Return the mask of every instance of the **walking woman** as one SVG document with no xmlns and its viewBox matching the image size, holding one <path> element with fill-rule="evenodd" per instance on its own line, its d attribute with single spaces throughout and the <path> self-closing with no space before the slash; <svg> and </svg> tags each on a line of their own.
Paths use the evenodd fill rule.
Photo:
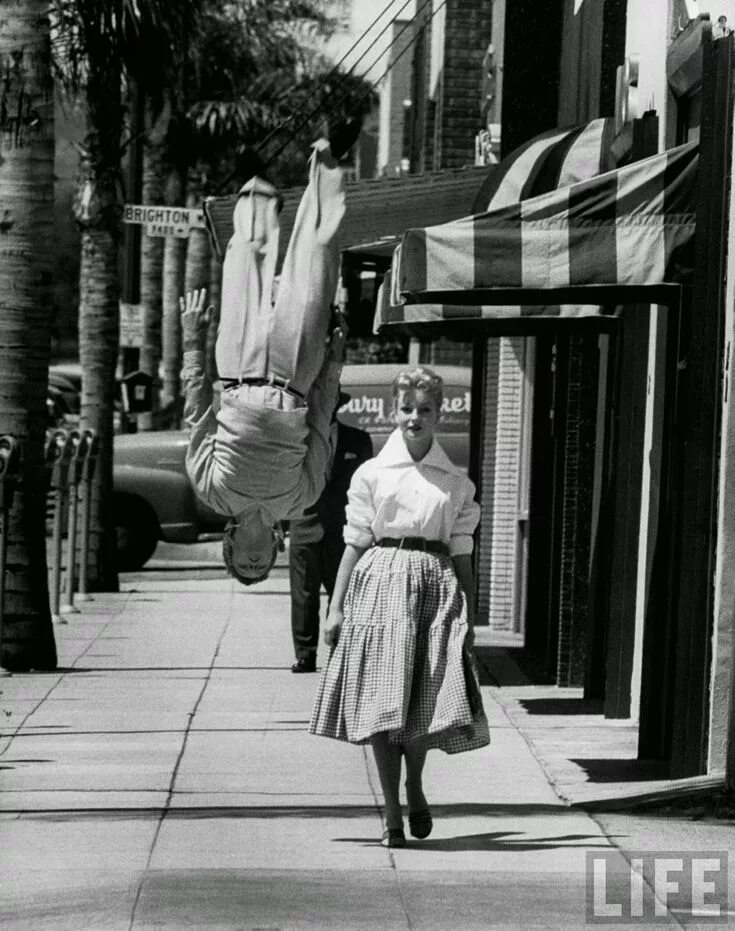
<svg viewBox="0 0 735 931">
<path fill-rule="evenodd" d="M 435 747 L 451 754 L 475 749 L 489 744 L 488 726 L 469 653 L 474 642 L 473 619 L 472 535 L 480 518 L 471 480 L 450 461 L 433 436 L 442 406 L 443 380 L 426 367 L 400 373 L 393 384 L 393 417 L 396 427 L 378 456 L 359 467 L 350 486 L 344 536 L 346 542 L 323 637 L 334 648 L 321 678 L 309 728 L 311 733 L 359 744 L 372 743 L 385 801 L 384 846 L 401 847 L 406 844 L 399 792 L 403 757 L 405 761 L 409 828 L 413 837 L 426 838 L 434 825 L 421 782 L 427 751 Z"/>
</svg>

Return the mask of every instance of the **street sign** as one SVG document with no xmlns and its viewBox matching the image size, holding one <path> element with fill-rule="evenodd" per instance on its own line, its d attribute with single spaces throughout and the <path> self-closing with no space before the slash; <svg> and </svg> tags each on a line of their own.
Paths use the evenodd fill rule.
<svg viewBox="0 0 735 931">
<path fill-rule="evenodd" d="M 143 305 L 120 302 L 120 331 L 119 344 L 121 348 L 141 348 L 143 344 Z"/>
<path fill-rule="evenodd" d="M 146 235 L 154 237 L 166 237 L 189 238 L 191 228 L 206 229 L 203 210 L 196 208 L 168 207 L 145 205 L 124 204 L 123 222 L 129 224 L 139 224 L 143 226 Z"/>
</svg>

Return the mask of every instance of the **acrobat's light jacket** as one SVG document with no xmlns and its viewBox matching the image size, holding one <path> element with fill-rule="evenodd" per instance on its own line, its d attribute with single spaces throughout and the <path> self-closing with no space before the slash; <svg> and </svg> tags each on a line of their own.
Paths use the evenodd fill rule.
<svg viewBox="0 0 735 931">
<path fill-rule="evenodd" d="M 279 409 L 275 396 L 281 389 L 260 386 L 221 392 L 219 411 L 213 409 L 213 389 L 203 365 L 203 352 L 185 352 L 182 377 L 186 399 L 184 417 L 190 429 L 190 439 L 186 462 L 188 474 L 198 497 L 220 514 L 235 516 L 254 504 L 263 506 L 275 521 L 295 518 L 316 501 L 323 489 L 330 455 L 330 420 L 337 402 L 341 365 L 327 358 L 313 387 L 306 407 Z"/>
</svg>

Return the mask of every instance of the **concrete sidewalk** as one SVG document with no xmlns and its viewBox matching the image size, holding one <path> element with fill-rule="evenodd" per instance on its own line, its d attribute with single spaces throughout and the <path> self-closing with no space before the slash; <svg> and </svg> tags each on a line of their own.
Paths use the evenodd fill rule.
<svg viewBox="0 0 735 931">
<path fill-rule="evenodd" d="M 568 806 L 554 790 L 522 719 L 508 711 L 519 696 L 489 685 L 483 691 L 494 743 L 486 750 L 450 757 L 435 752 L 428 758 L 426 788 L 436 822 L 431 838 L 392 852 L 381 847 L 381 797 L 370 751 L 307 735 L 306 726 L 318 677 L 292 675 L 286 574 L 280 569 L 268 582 L 247 590 L 220 576 L 169 580 L 164 572 L 130 577 L 122 594 L 99 596 L 57 629 L 61 668 L 55 673 L 0 678 L 0 829 L 1 924 L 3 928 L 384 928 L 583 927 L 585 923 L 585 859 L 588 851 L 618 850 L 602 822 Z M 623 853 L 616 853 L 622 873 L 628 868 Z"/>
</svg>

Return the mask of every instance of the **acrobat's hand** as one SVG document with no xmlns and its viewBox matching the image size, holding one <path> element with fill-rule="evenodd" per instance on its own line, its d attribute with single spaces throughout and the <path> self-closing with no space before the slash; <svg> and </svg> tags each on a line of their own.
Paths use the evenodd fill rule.
<svg viewBox="0 0 735 931">
<path fill-rule="evenodd" d="M 203 348 L 213 309 L 211 305 L 205 307 L 206 299 L 206 288 L 187 292 L 185 297 L 179 297 L 179 304 L 181 311 L 182 338 L 184 351 L 199 350 Z"/>
<path fill-rule="evenodd" d="M 327 354 L 330 360 L 340 363 L 344 362 L 346 341 L 348 330 L 345 318 L 340 312 L 335 312 L 335 319 L 336 325 L 333 330 L 329 339 Z"/>
</svg>

